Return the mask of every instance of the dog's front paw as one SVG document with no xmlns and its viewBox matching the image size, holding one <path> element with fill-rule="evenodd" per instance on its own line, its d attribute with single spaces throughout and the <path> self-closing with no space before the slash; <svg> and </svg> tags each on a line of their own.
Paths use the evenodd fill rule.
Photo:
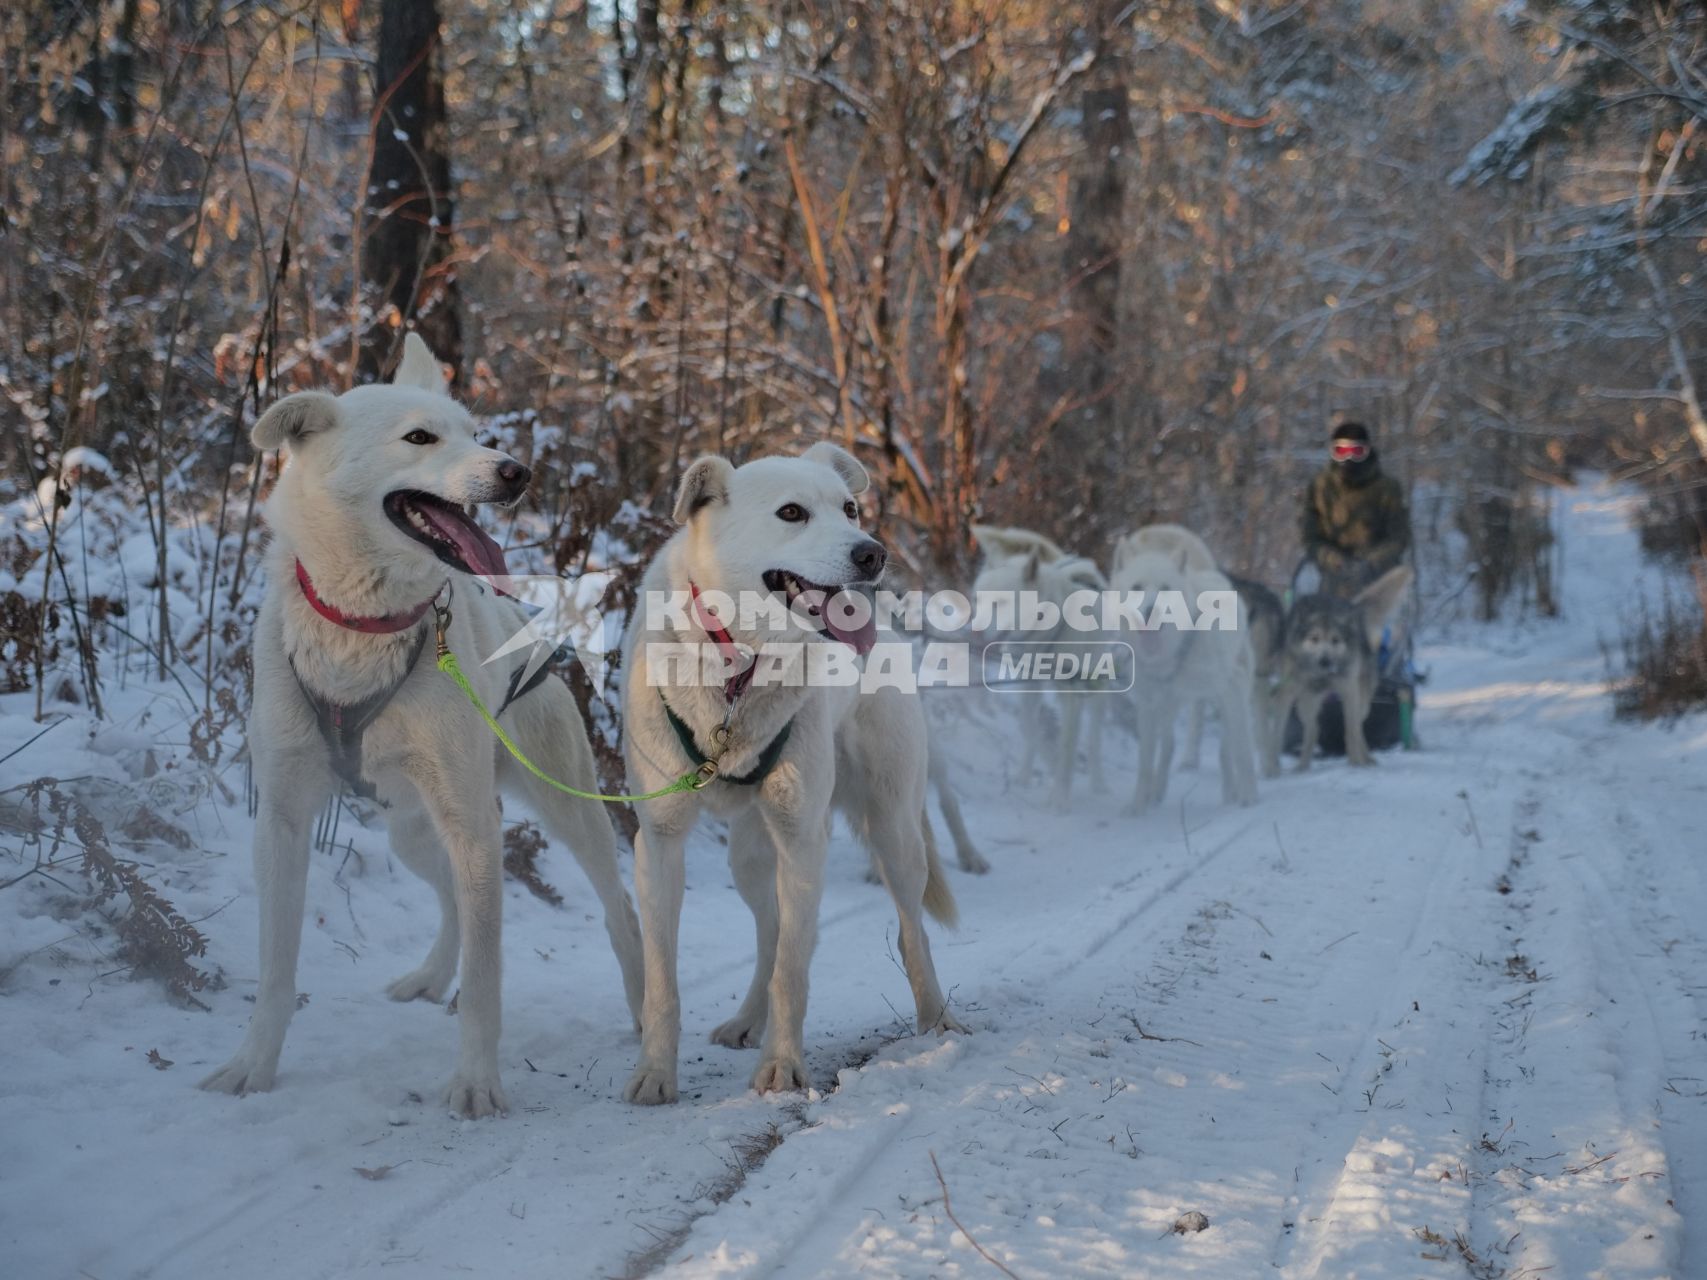
<svg viewBox="0 0 1707 1280">
<path fill-rule="evenodd" d="M 960 868 L 967 873 L 980 875 L 988 873 L 991 869 L 991 864 L 975 849 L 968 848 L 960 851 L 958 855 L 958 860 Z"/>
<path fill-rule="evenodd" d="M 753 1076 L 751 1084 L 753 1089 L 760 1093 L 798 1091 L 808 1087 L 809 1079 L 803 1062 L 797 1057 L 775 1057 L 763 1062 Z"/>
<path fill-rule="evenodd" d="M 390 983 L 385 991 L 391 1000 L 402 1002 L 425 1000 L 436 1004 L 443 1003 L 445 994 L 454 978 L 454 970 L 448 973 L 431 969 L 424 966 Z"/>
<path fill-rule="evenodd" d="M 507 1114 L 507 1102 L 496 1072 L 467 1071 L 459 1070 L 453 1077 L 445 1093 L 445 1103 L 453 1114 L 470 1119 L 478 1119 Z"/>
<path fill-rule="evenodd" d="M 1250 786 L 1234 783 L 1230 783 L 1223 786 L 1223 804 L 1245 807 L 1255 804 L 1257 800 L 1257 791 L 1254 785 Z"/>
<path fill-rule="evenodd" d="M 624 1090 L 624 1100 L 632 1104 L 646 1106 L 672 1104 L 679 1100 L 675 1068 L 656 1067 L 642 1064 L 631 1077 Z"/>
<path fill-rule="evenodd" d="M 765 1016 L 748 1016 L 743 1012 L 712 1030 L 710 1038 L 712 1042 L 733 1049 L 749 1049 L 759 1047 L 765 1022 Z"/>
<path fill-rule="evenodd" d="M 1373 755 L 1367 754 L 1356 757 L 1348 756 L 1348 763 L 1354 767 L 1374 767 L 1378 764 L 1376 759 Z"/>
<path fill-rule="evenodd" d="M 200 1081 L 198 1087 L 203 1090 L 240 1096 L 251 1093 L 268 1092 L 273 1088 L 277 1061 L 276 1055 L 265 1062 L 246 1052 L 240 1052 L 232 1060 Z"/>
</svg>

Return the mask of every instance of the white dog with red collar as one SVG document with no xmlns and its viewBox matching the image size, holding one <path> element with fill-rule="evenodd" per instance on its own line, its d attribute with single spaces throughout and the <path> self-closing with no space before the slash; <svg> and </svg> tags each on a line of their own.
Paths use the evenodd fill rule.
<svg viewBox="0 0 1707 1280">
<path fill-rule="evenodd" d="M 460 1055 L 445 1096 L 454 1112 L 476 1118 L 507 1109 L 498 1068 L 503 854 L 496 794 L 500 785 L 517 789 L 573 852 L 599 895 L 631 1009 L 638 1020 L 643 981 L 637 920 L 618 870 L 616 836 L 600 804 L 560 794 L 500 754 L 475 709 L 420 653 L 447 609 L 449 645 L 463 655 L 492 655 L 528 620 L 489 580 L 505 575 L 504 554 L 473 518 L 477 504 L 518 502 L 530 481 L 527 467 L 477 442 L 472 417 L 447 394 L 441 368 L 418 336 L 409 334 L 395 381 L 334 395 L 308 391 L 283 398 L 262 416 L 251 433 L 256 449 L 286 448 L 290 459 L 265 510 L 272 536 L 266 559 L 268 587 L 253 639 L 254 699 L 249 738 L 259 798 L 254 859 L 261 914 L 259 983 L 249 1029 L 234 1059 L 201 1082 L 205 1089 L 240 1094 L 271 1089 L 287 1027 L 296 1008 L 296 975 L 313 819 L 341 781 L 374 794 L 387 806 L 390 841 L 401 860 L 435 888 L 441 909 L 440 932 L 421 966 L 389 986 L 393 999 L 443 1001 L 460 968 Z M 597 790 L 593 759 L 576 703 L 565 685 L 549 679 L 502 713 L 507 731 L 547 772 L 585 790 Z M 474 661 L 466 673 L 486 706 L 501 706 L 510 668 Z"/>
</svg>

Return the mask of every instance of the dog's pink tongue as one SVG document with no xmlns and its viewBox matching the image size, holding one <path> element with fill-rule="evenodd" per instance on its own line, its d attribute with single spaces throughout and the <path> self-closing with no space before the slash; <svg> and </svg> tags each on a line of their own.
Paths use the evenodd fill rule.
<svg viewBox="0 0 1707 1280">
<path fill-rule="evenodd" d="M 471 572 L 479 576 L 506 577 L 508 572 L 503 552 L 497 543 L 469 517 L 450 508 L 421 503 L 419 510 L 434 527 L 454 542 L 461 559 Z"/>
<path fill-rule="evenodd" d="M 834 639 L 851 647 L 860 655 L 868 653 L 875 646 L 877 627 L 872 602 L 864 596 L 845 591 L 837 594 L 824 607 L 821 615 L 826 630 Z"/>
</svg>

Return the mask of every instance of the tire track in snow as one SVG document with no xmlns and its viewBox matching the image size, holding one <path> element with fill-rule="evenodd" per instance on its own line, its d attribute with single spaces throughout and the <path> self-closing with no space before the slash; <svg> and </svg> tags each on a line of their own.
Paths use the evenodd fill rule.
<svg viewBox="0 0 1707 1280">
<path fill-rule="evenodd" d="M 816 1266 L 795 1274 L 789 1268 L 823 1226 L 809 1208 L 842 1201 L 914 1128 L 912 1115 L 883 1123 L 874 1140 L 862 1143 L 858 1151 L 839 1161 L 834 1178 L 814 1181 L 803 1202 L 791 1202 L 785 1212 L 799 1219 L 786 1238 L 770 1247 L 751 1264 L 765 1275 L 816 1274 Z M 1136 903 L 1118 909 L 1111 920 L 1064 961 L 1052 952 L 1048 958 L 1057 962 L 1049 971 L 1028 975 L 1037 982 L 1052 983 L 1082 967 L 1157 906 L 1172 899 L 1182 887 L 1203 872 L 1254 828 L 1255 820 L 1244 823 L 1200 854 L 1187 843 L 1183 863 L 1167 873 L 1161 883 L 1143 893 Z M 1068 909 L 1105 908 L 1131 896 L 1131 891 L 1155 876 L 1154 867 L 1144 867 L 1107 887 L 1085 886 L 1094 892 L 1083 902 L 1060 904 Z M 837 1065 L 837 1072 L 863 1067 L 872 1050 L 853 1046 Z M 1013 978 L 1017 963 L 1032 950 L 1027 947 L 1014 957 L 1014 962 L 996 967 L 982 985 Z M 836 1093 L 831 1093 L 814 1109 L 817 1116 L 832 1116 L 838 1109 Z M 781 1147 L 797 1142 L 815 1126 L 810 1125 L 785 1133 Z M 857 907 L 841 914 L 844 920 L 873 913 Z M 976 1042 L 965 1053 L 983 1057 Z M 817 1054 L 809 1054 L 817 1077 Z M 881 903 L 887 908 L 890 899 L 880 894 Z"/>
<path fill-rule="evenodd" d="M 1282 1276 L 1301 1278 L 1373 1273 L 1418 1253 L 1415 1229 L 1462 1224 L 1468 1216 L 1468 1190 L 1434 1173 L 1462 1150 L 1454 1095 L 1468 1103 L 1479 1087 L 1480 1060 L 1465 1061 L 1451 1050 L 1463 1038 L 1465 1011 L 1435 998 L 1462 986 L 1467 963 L 1458 947 L 1470 919 L 1472 934 L 1488 932 L 1486 900 L 1493 898 L 1489 856 L 1478 840 L 1462 839 L 1443 846 L 1453 856 L 1449 868 L 1427 867 L 1418 908 L 1407 917 L 1402 940 L 1384 961 L 1392 978 L 1366 991 L 1360 1045 L 1341 1078 L 1337 1108 L 1309 1125 L 1316 1140 L 1305 1144 L 1297 1181 L 1274 1240 L 1271 1262 Z M 1314 1170 L 1302 1173 L 1302 1161 L 1314 1159 Z"/>
</svg>

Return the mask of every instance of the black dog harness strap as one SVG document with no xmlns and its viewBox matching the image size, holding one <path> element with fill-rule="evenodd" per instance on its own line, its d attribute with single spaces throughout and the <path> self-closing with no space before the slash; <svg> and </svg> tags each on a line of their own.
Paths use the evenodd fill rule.
<svg viewBox="0 0 1707 1280">
<path fill-rule="evenodd" d="M 559 647 L 529 675 L 525 665 L 516 669 L 511 675 L 506 693 L 494 716 L 501 716 L 509 706 L 535 689 L 546 679 L 552 667 L 567 661 L 575 655 L 567 645 Z"/>
<path fill-rule="evenodd" d="M 746 775 L 735 777 L 717 773 L 715 780 L 740 786 L 754 786 L 762 782 L 778 764 L 791 735 L 793 724 L 792 718 L 761 752 L 754 768 Z M 663 704 L 667 718 L 685 753 L 695 768 L 702 768 L 711 761 L 698 747 L 692 730 L 665 701 Z"/>
</svg>

